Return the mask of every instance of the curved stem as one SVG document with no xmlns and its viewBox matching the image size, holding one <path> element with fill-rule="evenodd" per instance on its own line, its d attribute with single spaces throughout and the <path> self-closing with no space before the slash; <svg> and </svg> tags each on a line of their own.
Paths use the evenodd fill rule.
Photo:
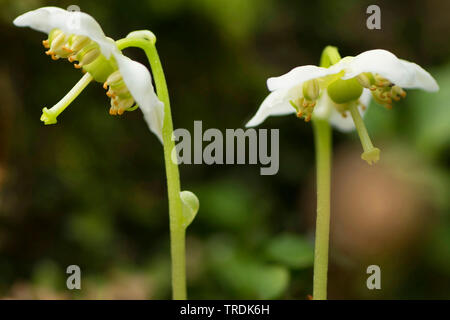
<svg viewBox="0 0 450 320">
<path fill-rule="evenodd" d="M 327 283 L 328 261 L 330 214 L 330 191 L 331 169 L 331 152 L 332 147 L 331 142 L 331 128 L 327 120 L 314 119 L 313 122 L 316 154 L 317 186 L 317 207 L 316 228 L 315 241 L 314 264 L 313 293 L 314 300 L 325 300 L 327 297 Z"/>
<path fill-rule="evenodd" d="M 164 115 L 163 134 L 164 153 L 169 201 L 170 235 L 171 247 L 172 271 L 172 293 L 173 299 L 180 300 L 187 299 L 186 288 L 185 245 L 185 229 L 183 225 L 182 206 L 180 195 L 180 183 L 179 172 L 177 163 L 171 160 L 171 153 L 175 146 L 173 139 L 172 141 L 173 127 L 172 118 L 168 90 L 163 70 L 154 42 L 142 38 L 125 38 L 116 42 L 120 50 L 129 47 L 137 47 L 143 50 L 147 57 L 151 67 L 159 99 L 164 103 Z"/>
</svg>

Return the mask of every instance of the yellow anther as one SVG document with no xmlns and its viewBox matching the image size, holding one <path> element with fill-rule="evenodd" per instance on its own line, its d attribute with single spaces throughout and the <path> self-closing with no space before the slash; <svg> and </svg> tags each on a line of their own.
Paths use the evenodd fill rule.
<svg viewBox="0 0 450 320">
<path fill-rule="evenodd" d="M 101 52 L 97 49 L 93 49 L 83 55 L 79 64 L 80 65 L 82 66 L 87 65 L 91 63 L 100 56 Z"/>
<path fill-rule="evenodd" d="M 313 79 L 307 81 L 303 83 L 302 90 L 305 100 L 311 101 L 315 101 L 319 96 L 320 92 L 320 88 L 319 83 L 317 79 Z"/>
<path fill-rule="evenodd" d="M 110 90 L 106 92 L 106 95 L 111 98 L 115 98 L 117 95 L 112 91 Z"/>
<path fill-rule="evenodd" d="M 50 48 L 50 45 L 48 40 L 43 40 L 42 43 L 45 48 L 48 49 Z"/>
<path fill-rule="evenodd" d="M 114 84 L 122 80 L 122 76 L 118 70 L 114 72 L 107 78 L 106 83 L 109 85 Z"/>
<path fill-rule="evenodd" d="M 81 50 L 91 42 L 90 38 L 85 36 L 75 35 L 77 36 L 74 36 L 70 49 L 74 51 L 79 51 Z"/>
<path fill-rule="evenodd" d="M 65 44 L 66 40 L 66 35 L 62 32 L 61 31 L 51 42 L 50 47 L 52 50 L 56 50 Z"/>
<path fill-rule="evenodd" d="M 304 119 L 306 122 L 310 121 L 314 107 L 317 103 L 314 101 L 308 101 L 302 97 L 297 99 L 296 104 L 294 101 L 290 100 L 289 102 L 296 111 L 297 117 L 300 118 L 304 117 Z"/>
<path fill-rule="evenodd" d="M 356 78 L 359 83 L 362 87 L 372 89 L 372 87 L 374 88 L 373 90 L 377 88 L 372 84 L 374 83 L 374 79 L 371 73 L 360 73 Z"/>
</svg>

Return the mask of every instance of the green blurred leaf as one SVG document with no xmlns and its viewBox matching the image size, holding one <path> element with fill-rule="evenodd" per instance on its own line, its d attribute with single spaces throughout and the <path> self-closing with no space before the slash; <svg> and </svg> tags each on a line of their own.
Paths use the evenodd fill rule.
<svg viewBox="0 0 450 320">
<path fill-rule="evenodd" d="M 269 299 L 273 299 L 279 297 L 287 288 L 289 281 L 289 273 L 286 268 L 279 266 L 271 266 L 257 263 L 256 261 L 238 259 L 227 264 L 223 264 L 219 270 L 219 275 L 222 279 L 223 284 L 231 289 L 236 291 L 240 296 L 248 298 Z"/>
<path fill-rule="evenodd" d="M 35 267 L 33 271 L 33 283 L 38 286 L 49 288 L 62 288 L 65 284 L 66 273 L 62 268 L 53 261 L 49 260 L 43 260 L 38 263 Z"/>
<path fill-rule="evenodd" d="M 413 137 L 421 151 L 432 156 L 437 155 L 448 147 L 450 143 L 450 128 L 449 123 L 450 113 L 450 109 L 448 105 L 450 100 L 450 64 L 436 73 L 432 72 L 435 76 L 440 87 L 440 91 L 436 93 L 420 92 L 415 92 L 411 94 L 410 100 L 412 104 L 412 108 L 411 112 L 414 123 L 414 130 L 412 130 Z"/>
<path fill-rule="evenodd" d="M 203 214 L 199 216 L 199 218 L 213 225 L 220 226 L 232 229 L 249 227 L 251 224 L 255 225 L 262 216 L 260 208 L 262 202 L 257 200 L 257 195 L 251 193 L 252 191 L 244 185 L 232 181 L 224 180 L 211 183 L 199 189 L 197 193 L 198 198 L 202 200 L 202 210 Z M 258 212 L 257 216 L 254 212 Z"/>
<path fill-rule="evenodd" d="M 283 234 L 271 240 L 266 250 L 266 254 L 269 259 L 292 268 L 300 269 L 309 267 L 313 265 L 313 258 L 314 258 L 312 245 L 302 237 L 292 234 Z"/>
</svg>

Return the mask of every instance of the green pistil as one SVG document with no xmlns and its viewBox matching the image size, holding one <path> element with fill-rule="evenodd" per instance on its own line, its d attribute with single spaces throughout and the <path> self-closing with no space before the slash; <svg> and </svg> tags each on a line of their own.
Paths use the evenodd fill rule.
<svg viewBox="0 0 450 320">
<path fill-rule="evenodd" d="M 40 120 L 44 122 L 47 125 L 53 124 L 57 123 L 57 116 L 65 110 L 70 104 L 84 89 L 94 78 L 88 73 L 86 73 L 72 89 L 55 105 L 51 109 L 43 108 L 42 113 Z"/>
<path fill-rule="evenodd" d="M 349 106 L 349 110 L 353 119 L 355 126 L 361 141 L 364 152 L 361 156 L 362 159 L 366 161 L 371 165 L 373 161 L 375 163 L 379 160 L 380 154 L 380 149 L 374 147 L 372 143 L 362 118 L 358 110 L 358 103 L 351 103 Z"/>
</svg>

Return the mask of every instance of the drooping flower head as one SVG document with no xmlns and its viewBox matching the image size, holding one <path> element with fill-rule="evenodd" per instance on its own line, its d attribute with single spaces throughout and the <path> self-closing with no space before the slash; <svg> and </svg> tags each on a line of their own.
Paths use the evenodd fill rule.
<svg viewBox="0 0 450 320">
<path fill-rule="evenodd" d="M 163 104 L 158 98 L 154 90 L 150 73 L 145 66 L 124 56 L 118 48 L 113 39 L 106 37 L 100 26 L 93 17 L 85 13 L 70 11 L 55 7 L 44 7 L 26 13 L 16 18 L 14 24 L 21 27 L 28 27 L 48 34 L 48 38 L 42 42 L 46 50 L 46 54 L 55 60 L 62 58 L 74 63 L 75 68 L 82 69 L 85 74 L 79 82 L 60 102 L 50 109 L 44 108 L 41 119 L 46 124 L 53 124 L 57 122 L 56 118 L 92 80 L 103 83 L 104 88 L 108 90 L 107 95 L 111 100 L 109 112 L 112 115 L 121 115 L 126 111 L 133 111 L 139 106 L 150 129 L 162 142 L 162 130 L 164 114 Z"/>
<path fill-rule="evenodd" d="M 326 119 L 336 128 L 343 131 L 350 131 L 356 127 L 364 149 L 362 158 L 369 163 L 378 161 L 380 149 L 373 147 L 361 117 L 360 108 L 363 115 L 370 102 L 371 97 L 386 108 L 391 109 L 393 102 L 405 97 L 407 93 L 402 89 L 421 89 L 432 92 L 437 91 L 439 87 L 433 77 L 421 67 L 414 63 L 399 59 L 393 54 L 385 50 L 370 50 L 353 57 L 341 58 L 336 48 L 332 47 L 327 47 L 322 55 L 320 67 L 311 65 L 296 67 L 289 72 L 279 77 L 269 78 L 266 83 L 271 92 L 262 103 L 257 112 L 246 126 L 250 127 L 260 125 L 267 117 L 295 113 L 301 118 L 308 122 L 314 117 L 321 119 Z"/>
</svg>

